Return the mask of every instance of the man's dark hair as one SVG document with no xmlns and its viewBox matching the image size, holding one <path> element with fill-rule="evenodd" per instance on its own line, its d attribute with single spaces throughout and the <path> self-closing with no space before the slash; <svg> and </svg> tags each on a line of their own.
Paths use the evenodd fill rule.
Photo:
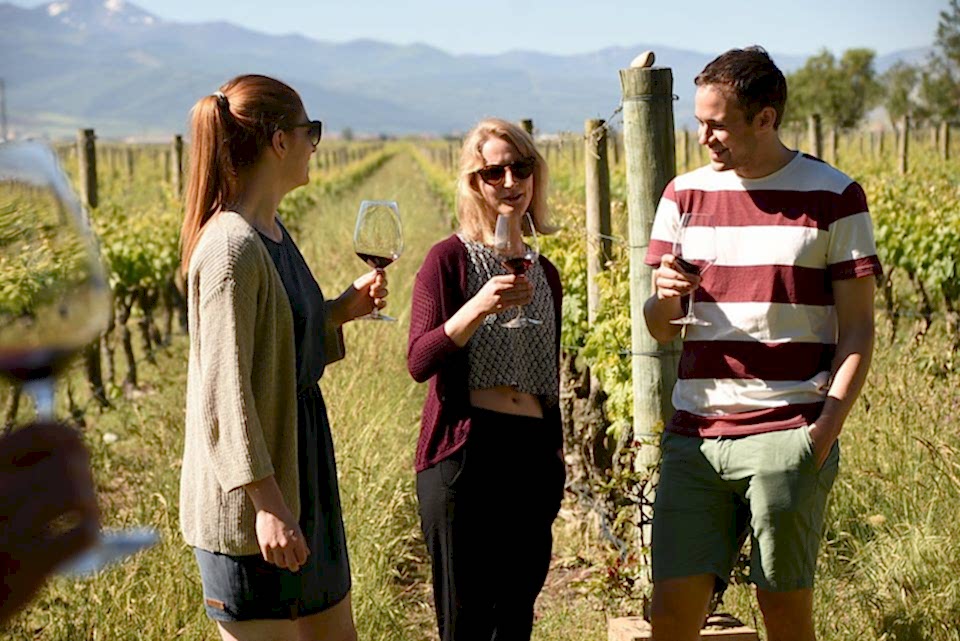
<svg viewBox="0 0 960 641">
<path fill-rule="evenodd" d="M 722 54 L 709 63 L 695 79 L 696 86 L 714 85 L 729 92 L 735 96 L 749 124 L 764 107 L 772 107 L 776 110 L 775 128 L 779 128 L 784 112 L 787 99 L 787 87 L 785 78 L 764 49 L 759 46 L 753 46 L 743 49 L 732 49 Z"/>
</svg>

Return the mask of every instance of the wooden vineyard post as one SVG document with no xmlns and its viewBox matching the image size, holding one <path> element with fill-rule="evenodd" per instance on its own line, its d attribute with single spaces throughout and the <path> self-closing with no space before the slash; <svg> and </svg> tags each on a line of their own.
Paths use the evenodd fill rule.
<svg viewBox="0 0 960 641">
<path fill-rule="evenodd" d="M 830 131 L 831 163 L 834 167 L 838 166 L 840 154 L 839 153 L 839 145 L 840 137 L 838 128 L 835 124 Z"/>
<path fill-rule="evenodd" d="M 98 206 L 98 189 L 95 133 L 94 129 L 82 129 L 78 131 L 77 144 L 77 152 L 78 158 L 81 202 L 88 213 Z M 84 350 L 83 355 L 89 385 L 92 396 L 101 407 L 109 406 L 102 378 L 101 351 L 101 343 L 104 337 L 99 337 L 91 342 Z"/>
<path fill-rule="evenodd" d="M 691 167 L 690 158 L 690 140 L 689 131 L 685 128 L 681 130 L 680 141 L 680 147 L 681 155 L 680 166 L 683 172 L 689 172 Z"/>
<path fill-rule="evenodd" d="M 822 160 L 823 154 L 822 134 L 821 123 L 821 119 L 819 114 L 811 114 L 808 119 L 808 139 L 809 153 Z"/>
<path fill-rule="evenodd" d="M 901 175 L 907 175 L 909 167 L 909 150 L 910 128 L 910 120 L 909 116 L 903 116 L 899 138 L 898 153 L 898 170 Z"/>
<path fill-rule="evenodd" d="M 944 121 L 940 126 L 941 130 L 939 143 L 940 147 L 940 152 L 941 158 L 945 161 L 950 161 L 950 151 L 951 125 L 949 121 Z"/>
<path fill-rule="evenodd" d="M 83 204 L 91 209 L 95 209 L 98 205 L 97 162 L 95 140 L 95 133 L 93 129 L 82 129 L 78 131 L 77 146 L 77 151 L 79 167 L 80 197 Z"/>
<path fill-rule="evenodd" d="M 620 71 L 623 107 L 624 150 L 626 159 L 627 203 L 629 223 L 631 335 L 633 406 L 633 438 L 638 444 L 635 466 L 638 472 L 647 476 L 642 493 L 638 548 L 642 551 L 643 563 L 649 567 L 650 522 L 656 482 L 655 472 L 659 459 L 659 440 L 663 425 L 672 412 L 670 396 L 676 373 L 676 344 L 660 345 L 647 331 L 643 313 L 644 302 L 653 294 L 652 269 L 644 263 L 657 206 L 663 190 L 676 173 L 674 134 L 672 69 L 666 68 L 632 67 Z M 651 582 L 647 571 L 646 582 Z"/>
<path fill-rule="evenodd" d="M 621 147 L 620 136 L 614 129 L 614 136 L 608 136 L 608 140 L 610 145 L 610 150 L 612 153 L 613 166 L 620 166 L 620 151 Z"/>
<path fill-rule="evenodd" d="M 164 182 L 168 184 L 172 184 L 171 170 L 173 162 L 172 159 L 172 155 L 169 149 L 161 149 L 159 152 L 160 156 L 160 160 L 164 173 Z"/>
<path fill-rule="evenodd" d="M 597 277 L 611 258 L 611 224 L 609 178 L 609 168 L 607 154 L 607 134 L 604 121 L 599 119 L 587 119 L 585 123 L 585 172 L 587 271 L 587 308 L 588 322 L 591 326 L 595 322 L 600 299 Z"/>
<path fill-rule="evenodd" d="M 128 146 L 125 151 L 126 165 L 127 173 L 127 177 L 130 182 L 133 182 L 135 175 L 135 158 L 133 148 Z"/>
<path fill-rule="evenodd" d="M 171 177 L 171 183 L 174 195 L 178 199 L 183 198 L 183 140 L 180 134 L 174 136 L 171 146 L 171 165 L 170 169 Z"/>
</svg>

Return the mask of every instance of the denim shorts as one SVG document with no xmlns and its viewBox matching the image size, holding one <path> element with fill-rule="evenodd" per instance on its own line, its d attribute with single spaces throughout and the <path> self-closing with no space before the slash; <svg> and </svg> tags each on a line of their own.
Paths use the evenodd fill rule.
<svg viewBox="0 0 960 641">
<path fill-rule="evenodd" d="M 315 614 L 334 606 L 347 596 L 350 588 L 349 581 L 345 587 L 342 581 L 324 575 L 308 558 L 308 564 L 295 573 L 266 562 L 261 555 L 241 556 L 229 556 L 194 548 L 194 554 L 200 569 L 205 609 L 209 618 L 216 621 L 229 622 L 257 620 L 295 619 Z"/>
<path fill-rule="evenodd" d="M 749 533 L 751 544 L 750 579 L 759 589 L 776 592 L 812 588 L 828 497 L 839 468 L 839 443 L 835 443 L 822 467 L 816 465 L 808 426 L 735 438 L 701 438 L 664 433 L 661 443 L 662 456 L 661 473 L 656 495 L 652 529 L 652 568 L 654 581 L 712 573 L 727 583 L 744 534 Z"/>
</svg>

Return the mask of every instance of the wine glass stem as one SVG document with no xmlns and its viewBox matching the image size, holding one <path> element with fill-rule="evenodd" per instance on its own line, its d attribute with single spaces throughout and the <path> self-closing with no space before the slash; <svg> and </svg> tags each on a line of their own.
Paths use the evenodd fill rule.
<svg viewBox="0 0 960 641">
<path fill-rule="evenodd" d="M 23 386 L 24 391 L 32 397 L 36 406 L 37 418 L 40 422 L 51 422 L 54 418 L 54 380 L 51 376 L 37 379 L 26 381 Z"/>
<path fill-rule="evenodd" d="M 380 318 L 380 312 L 379 308 L 375 304 L 370 314 L 374 319 Z M 385 276 L 385 268 L 376 268 L 377 273 Z"/>
</svg>

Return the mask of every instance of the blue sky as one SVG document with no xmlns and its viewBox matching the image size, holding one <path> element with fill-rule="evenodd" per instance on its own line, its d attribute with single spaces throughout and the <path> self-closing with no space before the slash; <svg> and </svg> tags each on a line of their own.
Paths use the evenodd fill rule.
<svg viewBox="0 0 960 641">
<path fill-rule="evenodd" d="M 789 54 L 809 54 L 826 47 L 837 53 L 852 47 L 872 47 L 879 55 L 906 48 L 926 46 L 932 44 L 940 10 L 947 9 L 948 0 L 759 0 L 716 2 L 701 0 L 674 0 L 670 2 L 587 0 L 410 0 L 397 2 L 365 0 L 269 0 L 133 0 L 136 5 L 165 19 L 186 22 L 225 20 L 260 31 L 278 34 L 296 32 L 321 40 L 341 42 L 359 38 L 369 38 L 402 44 L 421 42 L 455 53 L 497 53 L 518 48 L 563 54 L 585 52 L 616 45 L 657 44 L 711 53 L 758 42 L 771 51 Z M 46 3 L 33 0 L 13 0 L 14 4 L 30 7 Z"/>
</svg>

